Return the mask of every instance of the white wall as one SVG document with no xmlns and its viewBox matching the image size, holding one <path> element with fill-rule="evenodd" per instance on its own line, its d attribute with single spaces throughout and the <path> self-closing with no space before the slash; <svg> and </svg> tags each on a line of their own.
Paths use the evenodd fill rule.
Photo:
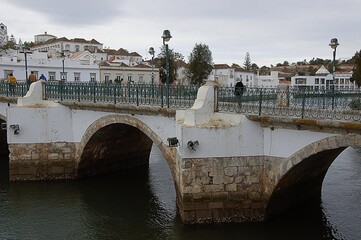
<svg viewBox="0 0 361 240">
<path fill-rule="evenodd" d="M 279 85 L 279 81 L 278 72 L 276 71 L 271 71 L 270 75 L 257 75 L 256 78 L 257 86 L 260 87 L 276 87 Z"/>
<path fill-rule="evenodd" d="M 38 76 L 43 73 L 49 81 L 49 72 L 55 72 L 55 80 L 61 80 L 62 65 L 62 59 L 36 59 L 31 57 L 31 54 L 28 54 L 29 58 L 27 62 L 28 76 L 29 76 L 31 71 L 34 71 L 38 73 Z M 97 64 L 83 65 L 77 61 L 73 61 L 67 58 L 66 58 L 64 62 L 64 71 L 67 76 L 67 81 L 74 81 L 75 73 L 80 73 L 80 81 L 86 82 L 90 81 L 90 74 L 96 74 L 96 80 L 99 81 L 100 75 L 99 67 Z M 26 77 L 25 76 L 25 60 L 14 57 L 0 57 L 0 79 L 6 79 L 7 77 L 6 72 L 12 71 L 14 75 L 18 81 L 24 81 Z"/>
</svg>

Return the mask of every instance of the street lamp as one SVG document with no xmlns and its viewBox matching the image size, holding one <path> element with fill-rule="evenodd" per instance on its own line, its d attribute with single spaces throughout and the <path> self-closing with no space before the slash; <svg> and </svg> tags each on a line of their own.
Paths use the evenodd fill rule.
<svg viewBox="0 0 361 240">
<path fill-rule="evenodd" d="M 332 38 L 330 43 L 329 45 L 333 50 L 334 48 L 333 55 L 333 72 L 332 70 L 333 77 L 333 81 L 335 81 L 335 72 L 336 66 L 335 68 L 336 63 L 335 59 L 336 55 L 336 49 L 339 44 L 337 38 Z"/>
<path fill-rule="evenodd" d="M 24 54 L 25 66 L 25 81 L 28 81 L 28 77 L 27 64 L 27 54 L 29 49 L 30 51 L 30 49 L 27 43 L 25 42 L 22 46 L 21 44 L 21 49 Z"/>
<path fill-rule="evenodd" d="M 152 73 L 151 80 L 152 86 L 154 83 L 154 57 L 155 51 L 153 47 L 150 47 L 148 52 L 149 52 L 150 55 L 152 55 L 152 63 L 151 61 L 152 69 Z"/>
<path fill-rule="evenodd" d="M 332 99 L 332 109 L 334 109 L 334 104 L 335 106 L 334 99 L 334 90 L 335 76 L 335 72 L 336 66 L 335 68 L 336 62 L 335 58 L 336 56 L 336 49 L 339 44 L 337 38 L 332 38 L 329 45 L 333 50 L 334 48 L 333 55 L 333 69 L 332 73 L 333 77 L 332 92 L 333 90 Z"/>
<path fill-rule="evenodd" d="M 61 80 L 64 81 L 65 81 L 65 77 L 64 66 L 65 59 L 65 55 L 62 51 L 61 55 L 62 59 L 62 67 Z"/>
<path fill-rule="evenodd" d="M 163 45 L 165 45 L 166 55 L 166 76 L 167 94 L 167 106 L 169 109 L 169 62 L 168 49 L 168 45 L 167 43 L 172 37 L 169 30 L 164 30 L 162 35 L 161 38 L 163 38 Z"/>
</svg>

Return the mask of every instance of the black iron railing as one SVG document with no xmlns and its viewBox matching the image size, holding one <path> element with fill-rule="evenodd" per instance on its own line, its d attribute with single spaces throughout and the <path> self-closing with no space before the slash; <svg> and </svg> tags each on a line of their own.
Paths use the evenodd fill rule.
<svg viewBox="0 0 361 240">
<path fill-rule="evenodd" d="M 317 118 L 343 120 L 352 120 L 357 121 L 361 120 L 361 93 L 360 89 L 339 89 L 317 90 L 303 89 L 287 87 L 271 88 L 248 88 L 243 91 L 241 95 L 236 95 L 233 87 L 226 87 L 222 86 L 218 88 L 217 101 L 217 110 L 220 112 L 230 112 L 248 114 L 285 116 L 289 117 L 308 118 Z M 45 90 L 45 98 L 49 100 L 120 104 L 135 105 L 150 105 L 168 108 L 167 104 L 169 101 L 169 108 L 180 109 L 186 109 L 192 107 L 197 95 L 200 85 L 180 85 L 170 84 L 168 89 L 166 85 L 138 84 L 110 84 L 86 82 L 88 83 L 64 82 L 55 81 L 44 84 Z M 0 95 L 10 97 L 22 97 L 26 94 L 28 87 L 25 82 L 21 82 L 12 87 L 6 82 L 0 82 Z M 167 92 L 169 88 L 169 95 Z"/>
</svg>

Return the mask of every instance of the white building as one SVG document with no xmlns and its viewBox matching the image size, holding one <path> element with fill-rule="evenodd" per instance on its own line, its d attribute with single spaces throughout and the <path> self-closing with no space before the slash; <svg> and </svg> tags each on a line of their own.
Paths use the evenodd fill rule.
<svg viewBox="0 0 361 240">
<path fill-rule="evenodd" d="M 56 39 L 56 36 L 48 34 L 47 33 L 46 31 L 44 34 L 39 34 L 34 36 L 34 42 L 35 44 L 39 44 L 47 41 L 51 39 Z"/>
<path fill-rule="evenodd" d="M 189 81 L 186 76 L 187 63 L 186 64 L 183 60 L 179 60 L 176 62 L 177 68 L 177 79 L 175 81 L 176 84 L 185 85 L 189 84 Z"/>
<path fill-rule="evenodd" d="M 270 75 L 261 75 L 257 74 L 256 79 L 256 81 L 255 86 L 263 88 L 267 88 L 278 87 L 280 82 L 280 79 L 278 75 L 278 71 L 271 71 Z"/>
<path fill-rule="evenodd" d="M 68 52 L 70 53 L 79 52 L 88 50 L 89 51 L 94 52 L 97 50 L 103 50 L 103 44 L 100 43 L 94 39 L 90 40 L 89 41 L 82 38 L 80 38 L 68 39 L 64 37 L 60 38 L 51 38 L 44 42 L 39 42 L 41 43 L 36 44 L 32 47 L 31 48 L 32 51 L 47 52 L 48 52 L 51 58 L 53 54 L 60 53 Z"/>
<path fill-rule="evenodd" d="M 25 55 L 22 53 L 18 53 L 0 57 L 0 79 L 5 80 L 7 79 L 8 74 L 12 73 L 16 77 L 18 81 L 25 81 L 26 77 L 26 70 L 25 65 L 27 66 L 27 74 L 29 75 L 33 71 L 38 78 L 43 73 L 47 78 L 49 80 L 59 80 L 88 82 L 89 81 L 99 81 L 99 67 L 97 63 L 90 60 L 86 62 L 81 58 L 76 59 L 68 58 L 63 58 L 49 59 L 45 57 L 46 53 L 40 53 L 36 52 L 34 53 L 27 53 L 27 60 L 25 64 Z"/>
<path fill-rule="evenodd" d="M 229 86 L 235 86 L 236 82 L 241 81 L 247 87 L 278 87 L 279 83 L 278 71 L 272 71 L 270 75 L 257 75 L 250 71 L 244 69 L 237 66 L 230 67 L 229 65 L 225 64 L 215 64 L 213 69 L 208 79 L 217 80 L 220 85 Z"/>
<path fill-rule="evenodd" d="M 134 66 L 140 64 L 142 61 L 142 56 L 135 52 L 132 52 L 130 53 L 126 50 L 122 48 L 121 48 L 117 50 L 111 49 L 105 49 L 104 51 L 107 55 L 107 60 L 110 62 L 119 63 L 123 63 L 130 66 Z"/>
<path fill-rule="evenodd" d="M 144 64 L 140 64 L 133 66 L 129 66 L 122 62 L 119 63 L 115 62 L 103 62 L 99 64 L 100 70 L 100 82 L 110 82 L 133 83 L 144 83 L 148 84 L 152 83 L 152 74 L 153 78 L 154 85 L 160 83 L 159 78 L 159 68 L 152 68 L 151 66 Z"/>
<path fill-rule="evenodd" d="M 351 83 L 350 79 L 352 76 L 352 72 L 335 72 L 335 81 L 333 81 L 333 75 L 322 65 L 319 70 L 316 72 L 315 76 L 298 76 L 298 75 L 291 77 L 291 86 L 296 86 L 302 88 L 310 88 L 316 90 L 321 90 L 330 89 L 333 85 L 337 89 L 355 89 L 356 87 L 355 82 Z"/>
<path fill-rule="evenodd" d="M 235 78 L 236 82 L 241 81 L 247 87 L 252 87 L 256 86 L 255 78 L 255 74 L 252 72 L 246 70 L 242 68 L 235 68 L 234 74 L 235 72 Z"/>
<path fill-rule="evenodd" d="M 213 69 L 209 75 L 208 80 L 213 80 L 217 81 L 220 85 L 225 86 L 234 86 L 235 84 L 235 75 L 234 77 L 235 68 L 231 68 L 228 64 L 214 64 L 213 67 Z"/>
<path fill-rule="evenodd" d="M 0 46 L 1 46 L 5 45 L 8 41 L 7 28 L 7 26 L 2 23 L 0 23 Z"/>
</svg>

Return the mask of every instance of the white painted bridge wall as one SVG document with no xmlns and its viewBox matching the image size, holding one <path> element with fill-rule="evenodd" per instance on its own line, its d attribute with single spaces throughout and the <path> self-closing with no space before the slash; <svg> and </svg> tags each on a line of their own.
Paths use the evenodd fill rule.
<svg viewBox="0 0 361 240">
<path fill-rule="evenodd" d="M 286 129 L 276 129 L 264 128 L 257 122 L 249 120 L 245 115 L 237 114 L 211 113 L 205 118 L 197 113 L 202 110 L 202 105 L 210 109 L 210 105 L 214 110 L 214 85 L 202 86 L 203 96 L 195 108 L 182 111 L 177 111 L 176 118 L 167 117 L 160 115 L 136 115 L 72 109 L 54 102 L 48 103 L 39 100 L 39 104 L 26 105 L 26 101 L 17 101 L 21 104 L 8 106 L 5 102 L 0 104 L 0 113 L 6 116 L 8 131 L 8 144 L 25 143 L 76 142 L 80 142 L 90 125 L 104 116 L 116 114 L 137 118 L 155 132 L 166 145 L 168 137 L 178 137 L 180 144 L 177 148 L 179 155 L 183 158 L 230 157 L 237 156 L 258 156 L 262 155 L 282 157 L 288 157 L 309 144 L 336 134 Z M 188 141 L 199 141 L 196 151 L 187 148 Z M 8 127 L 13 124 L 19 124 L 20 132 L 17 136 Z"/>
</svg>

